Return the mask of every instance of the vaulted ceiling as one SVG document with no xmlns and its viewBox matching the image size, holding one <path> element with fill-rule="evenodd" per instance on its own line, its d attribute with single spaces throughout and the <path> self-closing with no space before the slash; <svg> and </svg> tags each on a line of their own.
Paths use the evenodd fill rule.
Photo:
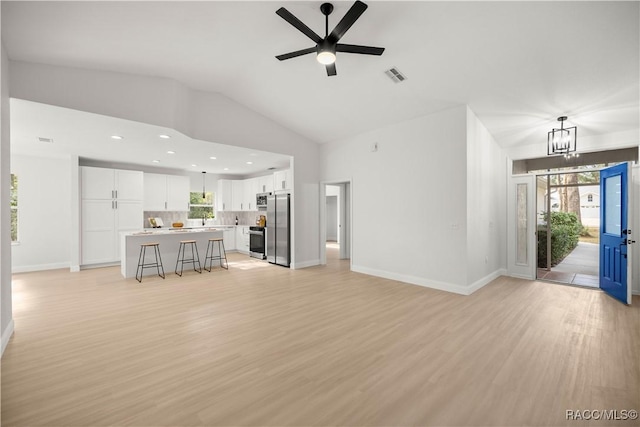
<svg viewBox="0 0 640 427">
<path fill-rule="evenodd" d="M 582 136 L 598 135 L 639 128 L 640 68 L 639 2 L 418 2 L 368 1 L 369 8 L 341 40 L 345 43 L 386 47 L 381 57 L 337 53 L 337 76 L 330 78 L 312 54 L 281 62 L 275 59 L 276 55 L 313 46 L 313 42 L 274 13 L 282 5 L 319 34 L 324 35 L 324 18 L 319 9 L 321 1 L 155 2 L 2 2 L 2 38 L 9 57 L 14 60 L 173 78 L 195 89 L 219 92 L 320 144 L 462 104 L 468 104 L 502 147 L 542 143 L 559 115 L 569 115 L 568 126 L 578 125 Z M 353 2 L 334 2 L 335 9 L 328 24 L 331 29 L 351 6 Z M 393 83 L 384 72 L 395 66 L 409 78 L 403 83 Z"/>
</svg>

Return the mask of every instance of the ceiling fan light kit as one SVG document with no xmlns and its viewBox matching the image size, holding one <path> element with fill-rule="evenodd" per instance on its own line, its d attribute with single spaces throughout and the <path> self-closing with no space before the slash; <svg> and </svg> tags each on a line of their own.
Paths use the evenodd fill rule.
<svg viewBox="0 0 640 427">
<path fill-rule="evenodd" d="M 325 36 L 323 39 L 286 9 L 282 7 L 275 12 L 277 14 L 316 43 L 315 47 L 300 50 L 276 56 L 281 61 L 293 58 L 315 52 L 317 61 L 326 66 L 327 76 L 333 76 L 337 75 L 335 64 L 337 52 L 372 55 L 379 56 L 384 52 L 384 48 L 366 46 L 343 44 L 337 43 L 368 7 L 365 3 L 357 0 L 347 12 L 330 34 L 328 30 L 328 18 L 334 8 L 331 3 L 323 3 L 320 7 L 322 14 L 325 15 Z"/>
</svg>

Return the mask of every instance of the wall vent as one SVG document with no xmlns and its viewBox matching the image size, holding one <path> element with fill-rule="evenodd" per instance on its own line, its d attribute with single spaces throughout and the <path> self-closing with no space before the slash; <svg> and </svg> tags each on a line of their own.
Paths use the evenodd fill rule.
<svg viewBox="0 0 640 427">
<path fill-rule="evenodd" d="M 49 143 L 53 143 L 53 139 L 51 138 L 42 137 L 38 137 L 38 141 L 40 142 Z"/>
<path fill-rule="evenodd" d="M 273 171 L 271 170 L 276 170 L 276 167 L 270 167 L 266 170 Z"/>
<path fill-rule="evenodd" d="M 396 67 L 393 67 L 386 71 L 385 70 L 385 74 L 391 78 L 395 83 L 399 83 L 404 81 L 407 80 L 407 77 L 399 71 Z"/>
</svg>

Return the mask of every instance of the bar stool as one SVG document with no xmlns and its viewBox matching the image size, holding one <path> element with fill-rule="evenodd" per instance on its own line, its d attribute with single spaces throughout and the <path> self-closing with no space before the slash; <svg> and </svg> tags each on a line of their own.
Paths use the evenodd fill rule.
<svg viewBox="0 0 640 427">
<path fill-rule="evenodd" d="M 143 273 L 144 267 L 156 267 L 158 272 L 158 276 L 159 276 L 165 279 L 165 275 L 159 249 L 159 243 L 142 243 L 141 246 L 138 265 L 137 266 L 136 274 L 136 278 L 141 284 Z M 156 261 L 155 263 L 146 263 L 145 265 L 146 249 L 148 247 L 153 247 Z M 138 278 L 138 271 L 140 274 L 140 278 Z M 159 272 L 162 267 L 162 273 Z"/>
<path fill-rule="evenodd" d="M 228 269 L 228 263 L 224 246 L 223 238 L 211 238 L 208 240 L 208 244 L 205 256 L 204 265 L 204 269 L 211 273 L 212 268 L 212 264 L 213 260 L 219 260 L 219 265 L 223 268 Z M 214 247 L 215 243 L 218 243 L 218 255 L 214 257 Z M 210 265 L 209 269 L 207 269 L 206 264 L 209 259 Z M 222 263 L 223 258 L 225 262 L 225 266 Z"/>
<path fill-rule="evenodd" d="M 201 264 L 200 264 L 196 241 L 194 240 L 185 240 L 180 242 L 175 271 L 176 275 L 182 276 L 184 263 L 189 263 L 193 264 L 194 270 L 201 274 L 202 271 Z M 191 258 L 185 258 L 185 250 L 187 245 L 190 245 L 191 249 Z M 178 273 L 178 263 L 181 266 L 180 273 Z M 198 269 L 196 269 L 196 261 L 198 265 Z"/>
</svg>

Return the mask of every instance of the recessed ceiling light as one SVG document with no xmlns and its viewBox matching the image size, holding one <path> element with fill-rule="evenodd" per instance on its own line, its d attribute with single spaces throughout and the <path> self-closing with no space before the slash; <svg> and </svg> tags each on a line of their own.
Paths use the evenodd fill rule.
<svg viewBox="0 0 640 427">
<path fill-rule="evenodd" d="M 230 168 L 225 168 L 222 170 L 228 171 L 229 169 Z"/>
<path fill-rule="evenodd" d="M 216 160 L 217 158 L 218 157 L 211 156 L 210 159 L 212 160 Z"/>
<path fill-rule="evenodd" d="M 112 135 L 111 137 L 112 139 L 121 140 L 123 139 L 123 137 L 118 135 Z"/>
<path fill-rule="evenodd" d="M 157 160 L 152 160 L 153 163 L 158 163 L 161 161 Z"/>
<path fill-rule="evenodd" d="M 259 156 L 258 155 L 257 153 L 251 153 L 248 155 L 255 157 Z"/>
<path fill-rule="evenodd" d="M 170 139 L 171 137 L 171 136 L 164 134 L 159 135 L 160 138 L 165 139 Z"/>
<path fill-rule="evenodd" d="M 250 161 L 248 161 L 247 160 L 246 164 L 250 165 L 254 163 Z"/>
<path fill-rule="evenodd" d="M 193 167 L 197 167 L 197 165 L 195 164 L 190 165 Z"/>
<path fill-rule="evenodd" d="M 175 151 L 170 150 L 166 152 L 168 153 L 166 154 L 175 154 Z"/>
</svg>

